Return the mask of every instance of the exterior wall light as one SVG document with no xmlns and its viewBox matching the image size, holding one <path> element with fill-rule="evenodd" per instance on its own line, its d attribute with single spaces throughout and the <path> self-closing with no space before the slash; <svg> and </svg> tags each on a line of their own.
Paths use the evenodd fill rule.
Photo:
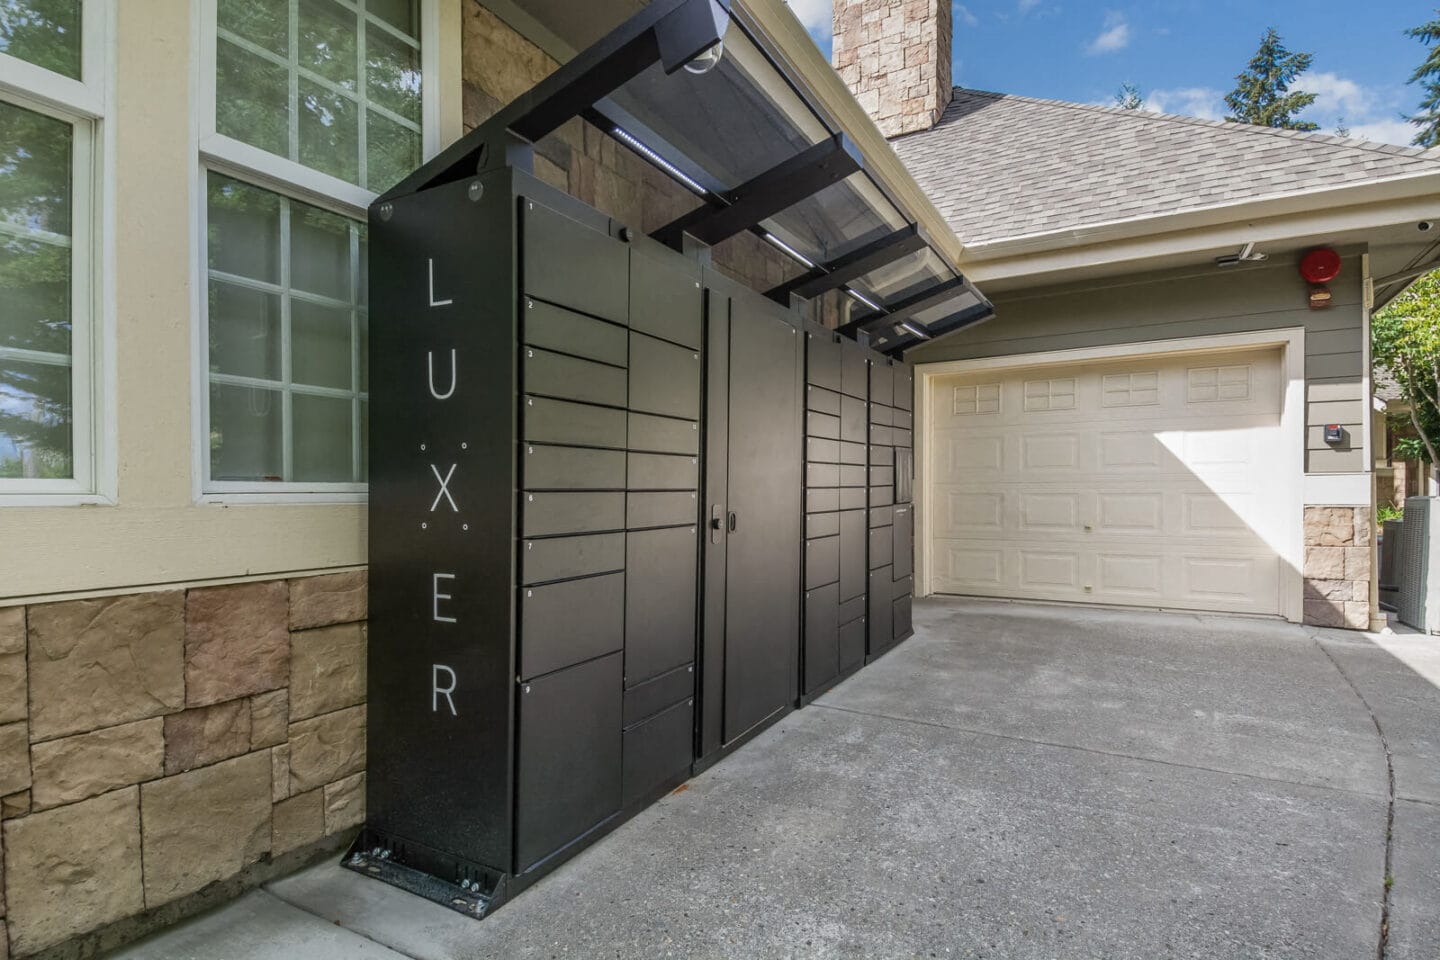
<svg viewBox="0 0 1440 960">
<path fill-rule="evenodd" d="M 695 58 L 685 63 L 684 69 L 692 74 L 701 75 L 709 72 L 717 66 L 723 58 L 724 46 L 722 38 Z"/>
</svg>

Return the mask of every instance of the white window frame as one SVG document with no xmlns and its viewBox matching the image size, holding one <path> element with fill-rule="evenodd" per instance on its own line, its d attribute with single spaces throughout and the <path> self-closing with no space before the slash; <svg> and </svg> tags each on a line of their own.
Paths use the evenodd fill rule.
<svg viewBox="0 0 1440 960">
<path fill-rule="evenodd" d="M 113 233 L 113 143 L 104 120 L 113 110 L 113 36 L 114 0 L 88 0 L 81 7 L 81 79 L 73 79 L 0 51 L 0 100 L 71 124 L 72 133 L 71 206 L 71 393 L 72 479 L 0 479 L 0 506 L 61 506 L 79 504 L 114 504 L 116 489 L 114 437 L 115 419 L 110 386 L 113 382 Z M 0 352 L 15 358 L 51 362 L 50 356 L 0 348 Z"/>
<path fill-rule="evenodd" d="M 196 113 L 193 119 L 196 163 L 192 194 L 193 359 L 192 364 L 192 483 L 195 501 L 205 503 L 264 502 L 364 502 L 368 497 L 368 483 L 305 481 L 218 481 L 210 479 L 210 388 L 208 319 L 208 176 L 214 172 L 364 223 L 370 205 L 377 193 L 217 132 L 216 125 L 216 74 L 218 43 L 218 0 L 193 0 L 194 47 L 199 53 L 193 58 Z M 439 149 L 440 0 L 420 0 L 422 159 L 429 160 Z M 336 396 L 350 392 L 303 387 L 296 391 L 286 376 L 284 386 L 285 405 L 289 408 L 291 391 Z M 289 229 L 282 228 L 282 250 L 288 250 Z M 245 378 L 221 376 L 219 383 L 237 383 Z M 289 344 L 282 345 L 283 355 L 289 357 Z M 292 430 L 288 413 L 285 431 Z M 354 0 L 338 0 L 344 7 Z M 360 430 L 357 416 L 353 429 Z"/>
</svg>

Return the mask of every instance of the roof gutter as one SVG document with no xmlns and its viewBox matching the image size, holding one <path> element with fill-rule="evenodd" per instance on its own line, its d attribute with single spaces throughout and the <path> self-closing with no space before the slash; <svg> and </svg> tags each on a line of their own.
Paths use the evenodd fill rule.
<svg viewBox="0 0 1440 960">
<path fill-rule="evenodd" d="M 1440 212 L 1440 172 L 1425 172 L 1381 181 L 1223 204 L 1183 213 L 1155 215 L 965 246 L 962 266 L 977 283 L 990 282 L 1215 249 L 1247 242 L 1273 242 L 1300 236 L 1339 232 L 1434 217 Z"/>
</svg>

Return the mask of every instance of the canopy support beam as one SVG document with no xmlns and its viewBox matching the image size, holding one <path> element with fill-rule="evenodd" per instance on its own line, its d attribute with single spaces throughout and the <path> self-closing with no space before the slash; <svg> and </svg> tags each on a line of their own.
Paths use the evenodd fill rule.
<svg viewBox="0 0 1440 960">
<path fill-rule="evenodd" d="M 927 240 L 914 224 L 893 232 L 809 272 L 770 289 L 765 295 L 788 307 L 792 295 L 808 299 L 840 287 L 853 280 L 902 258 L 927 245 Z"/>
<path fill-rule="evenodd" d="M 562 66 L 479 127 L 467 134 L 376 200 L 382 202 L 469 177 L 498 161 L 519 165 L 528 157 L 528 147 L 658 62 L 669 75 L 720 41 L 729 25 L 729 0 L 657 0 Z"/>
<path fill-rule="evenodd" d="M 861 157 L 857 148 L 844 134 L 838 133 L 804 150 L 724 194 L 721 206 L 703 206 L 678 218 L 652 234 L 655 239 L 675 249 L 681 249 L 686 234 L 710 246 L 749 229 L 806 198 L 862 169 Z"/>
</svg>

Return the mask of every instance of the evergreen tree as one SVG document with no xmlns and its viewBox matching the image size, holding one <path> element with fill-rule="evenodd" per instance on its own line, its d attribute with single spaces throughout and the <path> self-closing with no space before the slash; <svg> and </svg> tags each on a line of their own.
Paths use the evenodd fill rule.
<svg viewBox="0 0 1440 960">
<path fill-rule="evenodd" d="M 1120 109 L 1129 110 L 1138 110 L 1143 109 L 1145 101 L 1137 86 L 1129 81 L 1124 81 L 1114 97 L 1114 105 Z"/>
<path fill-rule="evenodd" d="M 1226 120 L 1276 128 L 1304 131 L 1318 130 L 1318 123 L 1294 119 L 1296 115 L 1315 101 L 1317 95 L 1299 91 L 1289 92 L 1290 85 L 1310 67 L 1313 55 L 1309 53 L 1292 53 L 1285 48 L 1277 31 L 1270 27 L 1266 32 L 1255 55 L 1250 61 L 1246 70 L 1237 76 L 1237 87 L 1224 98 L 1232 113 Z"/>
<path fill-rule="evenodd" d="M 1415 146 L 1428 147 L 1440 146 L 1440 42 L 1440 8 L 1436 9 L 1436 18 L 1418 26 L 1405 31 L 1407 36 L 1417 39 L 1430 48 L 1424 61 L 1414 72 L 1409 82 L 1421 84 L 1423 94 L 1419 112 L 1409 118 L 1410 122 L 1418 127 L 1419 131 L 1412 142 Z"/>
</svg>

